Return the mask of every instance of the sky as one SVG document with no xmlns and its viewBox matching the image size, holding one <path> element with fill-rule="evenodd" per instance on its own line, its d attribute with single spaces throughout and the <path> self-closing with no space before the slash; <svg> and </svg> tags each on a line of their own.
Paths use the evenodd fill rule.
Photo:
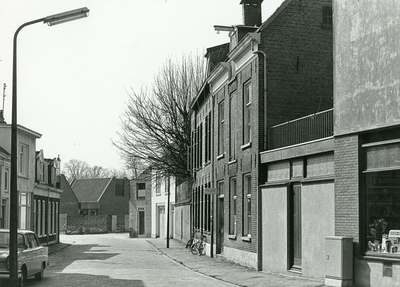
<svg viewBox="0 0 400 287">
<path fill-rule="evenodd" d="M 142 87 L 151 85 L 154 77 L 168 58 L 179 60 L 183 54 L 204 55 L 207 48 L 228 42 L 229 38 L 227 32 L 215 33 L 213 25 L 237 25 L 243 23 L 240 0 L 62 0 L 0 0 L 0 82 L 3 96 L 3 84 L 7 85 L 5 92 L 4 116 L 7 123 L 11 124 L 12 78 L 12 61 L 13 39 L 16 29 L 24 23 L 59 13 L 83 7 L 90 8 L 89 17 L 75 21 L 50 27 L 43 23 L 39 23 L 23 28 L 17 38 L 17 70 L 18 124 L 26 127 L 43 135 L 36 142 L 36 151 L 43 149 L 45 158 L 56 158 L 59 154 L 63 165 L 72 159 L 76 159 L 87 162 L 90 166 L 100 166 L 111 169 L 124 170 L 124 163 L 112 141 L 119 141 L 118 133 L 121 129 L 121 116 L 125 111 L 131 90 L 138 90 Z M 279 7 L 283 0 L 265 0 L 262 5 L 263 22 Z M 4 108 L 0 101 L 0 109 Z"/>
</svg>

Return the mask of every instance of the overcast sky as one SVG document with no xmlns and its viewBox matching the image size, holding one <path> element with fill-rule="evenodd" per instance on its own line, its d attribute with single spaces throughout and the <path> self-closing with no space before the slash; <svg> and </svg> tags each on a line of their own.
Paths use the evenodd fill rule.
<svg viewBox="0 0 400 287">
<path fill-rule="evenodd" d="M 215 33 L 213 26 L 242 24 L 242 8 L 239 0 L 94 0 L 85 1 L 71 0 L 66 1 L 46 0 L 0 0 L 0 84 L 3 89 L 3 83 L 7 84 L 4 112 L 7 123 L 11 124 L 12 66 L 12 45 L 14 32 L 23 23 L 55 14 L 87 6 L 90 10 L 89 17 L 79 20 L 51 27 L 41 23 L 23 28 L 18 37 L 18 123 L 41 134 L 42 138 L 37 140 L 37 150 L 43 149 L 46 158 L 61 157 L 63 164 L 74 158 L 85 161 L 90 165 L 108 168 L 123 169 L 123 164 L 116 149 L 111 143 L 111 139 L 118 140 L 117 133 L 120 129 L 120 116 L 124 112 L 131 88 L 138 90 L 141 86 L 150 85 L 158 69 L 162 67 L 167 57 L 180 58 L 183 53 L 204 55 L 206 49 L 229 41 L 227 32 Z M 279 7 L 283 0 L 266 0 L 262 5 L 264 21 Z"/>
</svg>

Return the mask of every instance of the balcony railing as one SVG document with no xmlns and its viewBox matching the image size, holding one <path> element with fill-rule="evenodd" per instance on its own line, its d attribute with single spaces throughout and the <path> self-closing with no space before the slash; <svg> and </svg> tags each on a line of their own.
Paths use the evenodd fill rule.
<svg viewBox="0 0 400 287">
<path fill-rule="evenodd" d="M 307 116 L 284 123 L 274 126 L 269 129 L 269 149 L 274 149 L 306 142 L 333 136 L 333 108 L 328 110 L 324 111 Z"/>
</svg>

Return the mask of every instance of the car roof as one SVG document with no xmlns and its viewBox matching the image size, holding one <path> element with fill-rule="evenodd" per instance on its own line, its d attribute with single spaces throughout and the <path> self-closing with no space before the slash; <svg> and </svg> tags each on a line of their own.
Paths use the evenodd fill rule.
<svg viewBox="0 0 400 287">
<path fill-rule="evenodd" d="M 34 232 L 30 230 L 18 229 L 18 233 L 23 234 L 34 234 Z M 0 232 L 10 232 L 10 230 L 8 229 L 0 228 Z"/>
</svg>

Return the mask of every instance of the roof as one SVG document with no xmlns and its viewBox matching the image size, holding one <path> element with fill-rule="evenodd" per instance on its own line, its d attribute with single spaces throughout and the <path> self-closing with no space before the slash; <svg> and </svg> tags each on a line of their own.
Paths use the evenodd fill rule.
<svg viewBox="0 0 400 287">
<path fill-rule="evenodd" d="M 6 154 L 6 155 L 10 155 L 10 153 L 6 151 L 3 147 L 0 146 L 0 152 Z"/>
<path fill-rule="evenodd" d="M 96 179 L 77 179 L 72 182 L 71 187 L 77 198 L 79 202 L 98 202 L 107 188 L 112 179 L 113 178 L 100 178 Z"/>
</svg>

